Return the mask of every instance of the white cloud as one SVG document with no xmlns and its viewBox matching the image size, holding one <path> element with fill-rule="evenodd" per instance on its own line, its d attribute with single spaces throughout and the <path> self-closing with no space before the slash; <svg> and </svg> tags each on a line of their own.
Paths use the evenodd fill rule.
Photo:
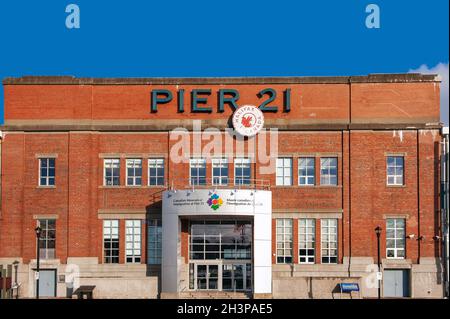
<svg viewBox="0 0 450 319">
<path fill-rule="evenodd" d="M 449 63 L 440 63 L 430 69 L 426 64 L 422 65 L 418 68 L 409 70 L 410 73 L 437 74 L 440 75 L 442 80 L 440 92 L 441 96 L 441 120 L 445 126 L 449 126 Z"/>
</svg>

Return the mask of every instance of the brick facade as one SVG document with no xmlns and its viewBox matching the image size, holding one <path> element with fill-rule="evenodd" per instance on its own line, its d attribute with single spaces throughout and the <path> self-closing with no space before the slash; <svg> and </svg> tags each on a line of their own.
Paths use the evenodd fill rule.
<svg viewBox="0 0 450 319">
<path fill-rule="evenodd" d="M 165 182 L 176 187 L 185 187 L 189 177 L 189 164 L 173 164 L 168 155 L 174 143 L 169 137 L 169 130 L 177 126 L 192 127 L 192 120 L 201 119 L 204 126 L 224 129 L 233 110 L 227 105 L 222 113 L 216 110 L 219 88 L 234 88 L 239 90 L 239 105 L 261 103 L 256 94 L 263 88 L 271 87 L 279 93 L 272 104 L 278 106 L 278 112 L 265 112 L 266 127 L 279 128 L 278 157 L 292 157 L 292 186 L 276 186 L 275 174 L 260 174 L 257 163 L 252 165 L 252 178 L 269 181 L 273 204 L 272 248 L 275 280 L 283 277 L 284 265 L 276 265 L 276 217 L 293 218 L 293 261 L 301 277 L 302 265 L 298 265 L 298 219 L 306 216 L 316 219 L 315 272 L 321 272 L 321 218 L 338 218 L 338 265 L 328 271 L 346 273 L 340 266 L 351 269 L 353 260 L 369 258 L 375 263 L 377 258 L 376 225 L 386 229 L 386 218 L 399 216 L 406 219 L 406 235 L 415 234 L 414 238 L 406 240 L 406 258 L 410 270 L 422 260 L 437 260 L 440 256 L 440 241 L 434 238 L 440 233 L 439 196 L 439 159 L 440 151 L 439 96 L 438 83 L 434 77 L 418 75 L 383 76 L 321 78 L 241 79 L 178 79 L 138 79 L 134 80 L 116 79 L 90 79 L 30 77 L 4 80 L 5 102 L 5 124 L 2 128 L 1 155 L 0 259 L 21 258 L 22 265 L 30 264 L 36 257 L 36 243 L 34 230 L 38 216 L 56 215 L 56 257 L 61 265 L 68 264 L 68 258 L 98 258 L 98 265 L 103 263 L 102 214 L 151 214 L 157 217 L 161 212 L 161 192 L 166 188 L 147 185 L 147 159 L 152 158 L 165 158 Z M 386 159 L 388 155 L 404 156 L 404 186 L 386 186 Z M 56 157 L 56 182 L 54 187 L 39 186 L 39 157 Z M 314 157 L 316 185 L 312 186 L 298 186 L 298 159 L 303 156 Z M 336 157 L 338 161 L 337 186 L 320 185 L 320 160 L 324 157 Z M 120 158 L 120 186 L 103 186 L 103 158 Z M 207 103 L 213 108 L 210 114 L 191 112 L 190 91 L 196 88 L 212 89 Z M 126 186 L 126 158 L 142 158 L 142 186 Z M 168 89 L 173 92 L 174 101 L 159 105 L 157 113 L 150 113 L 150 92 L 154 89 Z M 181 255 L 188 263 L 188 223 L 183 221 L 181 232 Z M 120 217 L 120 264 L 124 263 L 125 217 Z M 283 112 L 283 93 L 284 89 L 291 89 L 291 112 Z M 176 112 L 178 89 L 185 89 L 184 113 Z M 142 264 L 146 265 L 146 227 L 142 228 Z M 382 231 L 381 256 L 386 264 L 386 238 Z M 430 284 L 435 296 L 439 295 L 437 282 Z M 413 296 L 427 296 L 418 287 Z M 234 167 L 230 162 L 229 177 L 233 181 Z M 211 163 L 207 162 L 207 178 L 211 178 Z M 366 296 L 374 295 L 369 288 Z"/>
</svg>

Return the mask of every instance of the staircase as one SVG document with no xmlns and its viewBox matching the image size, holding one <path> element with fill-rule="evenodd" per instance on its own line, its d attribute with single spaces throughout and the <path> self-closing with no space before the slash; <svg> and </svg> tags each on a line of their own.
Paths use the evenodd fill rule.
<svg viewBox="0 0 450 319">
<path fill-rule="evenodd" d="M 179 298 L 182 299 L 250 299 L 253 295 L 249 292 L 237 292 L 217 291 L 190 291 L 186 292 L 180 292 L 179 294 Z"/>
</svg>

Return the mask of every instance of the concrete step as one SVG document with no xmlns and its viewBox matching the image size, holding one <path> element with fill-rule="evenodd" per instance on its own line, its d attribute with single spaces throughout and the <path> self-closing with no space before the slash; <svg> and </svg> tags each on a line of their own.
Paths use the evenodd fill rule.
<svg viewBox="0 0 450 319">
<path fill-rule="evenodd" d="M 183 299 L 250 299 L 252 295 L 250 294 L 252 293 L 244 292 L 236 292 L 216 291 L 190 291 L 186 292 L 181 292 L 179 293 L 179 297 Z"/>
</svg>

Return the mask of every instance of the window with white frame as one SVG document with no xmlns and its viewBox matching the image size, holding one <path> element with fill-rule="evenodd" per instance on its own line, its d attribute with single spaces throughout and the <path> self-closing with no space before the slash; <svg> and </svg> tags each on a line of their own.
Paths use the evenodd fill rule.
<svg viewBox="0 0 450 319">
<path fill-rule="evenodd" d="M 141 263 L 141 220 L 125 220 L 125 234 L 126 238 L 125 247 L 125 257 L 127 263 Z"/>
<path fill-rule="evenodd" d="M 104 185 L 107 186 L 115 186 L 120 184 L 120 159 L 104 159 Z"/>
<path fill-rule="evenodd" d="M 288 185 L 292 185 L 292 158 L 277 158 L 276 163 L 276 185 L 282 185 L 286 186 Z"/>
<path fill-rule="evenodd" d="M 298 185 L 315 185 L 315 158 L 313 157 L 303 157 L 298 159 Z"/>
<path fill-rule="evenodd" d="M 126 161 L 127 173 L 127 178 L 126 178 L 128 187 L 129 186 L 138 186 L 142 185 L 142 159 L 127 159 Z"/>
<path fill-rule="evenodd" d="M 337 185 L 337 158 L 333 157 L 324 157 L 326 158 L 321 158 L 321 169 L 320 184 L 323 185 Z"/>
<path fill-rule="evenodd" d="M 164 159 L 162 158 L 152 158 L 148 159 L 148 185 L 153 186 L 163 186 L 164 184 Z"/>
<path fill-rule="evenodd" d="M 215 185 L 227 185 L 228 183 L 228 159 L 224 158 L 214 158 L 216 159 L 212 159 L 212 184 Z"/>
<path fill-rule="evenodd" d="M 147 234 L 147 264 L 156 265 L 161 264 L 162 252 L 162 228 L 161 219 L 148 219 Z"/>
<path fill-rule="evenodd" d="M 251 182 L 251 162 L 249 158 L 235 158 L 234 161 L 234 181 L 235 185 L 249 185 Z"/>
<path fill-rule="evenodd" d="M 387 159 L 387 185 L 403 185 L 404 183 L 404 157 L 402 156 L 388 156 Z"/>
<path fill-rule="evenodd" d="M 401 259 L 405 258 L 405 219 L 399 218 L 387 218 L 386 221 L 386 254 L 387 258 L 397 259 Z"/>
<path fill-rule="evenodd" d="M 292 219 L 276 219 L 276 243 L 277 247 L 276 252 L 276 259 L 277 263 L 292 263 L 293 259 L 293 247 L 292 224 Z"/>
<path fill-rule="evenodd" d="M 38 219 L 38 225 L 41 229 L 41 233 L 39 241 L 39 252 L 40 258 L 45 259 L 55 259 L 56 235 L 56 219 Z"/>
<path fill-rule="evenodd" d="M 39 185 L 42 186 L 54 186 L 55 184 L 55 158 L 40 158 L 39 161 Z"/>
<path fill-rule="evenodd" d="M 337 263 L 338 254 L 337 239 L 338 234 L 337 223 L 337 219 L 321 219 L 321 254 L 322 260 L 321 258 L 323 264 L 333 264 Z"/>
<path fill-rule="evenodd" d="M 104 263 L 119 263 L 119 220 L 103 220 L 103 237 L 104 259 Z"/>
<path fill-rule="evenodd" d="M 299 263 L 312 264 L 315 262 L 315 219 L 307 219 L 301 218 L 303 219 L 299 219 Z"/>
<path fill-rule="evenodd" d="M 193 185 L 206 185 L 206 159 L 202 158 L 192 158 L 194 159 L 190 159 L 190 184 Z"/>
</svg>

